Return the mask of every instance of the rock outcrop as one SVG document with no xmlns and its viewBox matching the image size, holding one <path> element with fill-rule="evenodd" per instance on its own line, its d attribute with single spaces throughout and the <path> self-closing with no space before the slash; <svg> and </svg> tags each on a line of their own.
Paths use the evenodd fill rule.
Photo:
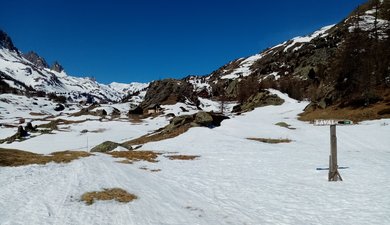
<svg viewBox="0 0 390 225">
<path fill-rule="evenodd" d="M 24 56 L 23 57 L 32 63 L 39 68 L 49 68 L 49 66 L 45 60 L 45 59 L 41 57 L 36 53 L 32 51 L 22 55 Z"/>
<path fill-rule="evenodd" d="M 251 96 L 242 104 L 238 105 L 233 108 L 233 112 L 247 112 L 253 110 L 254 108 L 266 106 L 271 105 L 280 105 L 284 103 L 284 100 L 279 97 L 275 94 L 272 94 L 268 91 L 264 90 L 257 93 Z"/>
<path fill-rule="evenodd" d="M 194 93 L 193 86 L 185 81 L 173 79 L 165 79 L 163 80 L 155 81 L 151 83 L 143 101 L 140 106 L 143 109 L 145 109 L 151 105 L 155 104 L 160 105 L 174 104 L 178 102 L 184 102 L 187 100 L 191 101 L 197 105 L 198 101 L 196 94 Z"/>
</svg>

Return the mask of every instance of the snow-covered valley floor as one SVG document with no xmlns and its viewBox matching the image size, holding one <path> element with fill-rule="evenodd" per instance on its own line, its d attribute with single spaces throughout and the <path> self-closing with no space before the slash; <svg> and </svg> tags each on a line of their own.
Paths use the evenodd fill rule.
<svg viewBox="0 0 390 225">
<path fill-rule="evenodd" d="M 97 153 L 93 156 L 76 160 L 68 164 L 33 165 L 17 167 L 0 167 L 0 224 L 181 224 L 344 224 L 390 224 L 390 120 L 369 121 L 354 125 L 337 127 L 339 158 L 339 166 L 349 167 L 340 171 L 343 182 L 327 182 L 327 171 L 320 171 L 315 168 L 328 166 L 329 144 L 329 126 L 314 126 L 296 119 L 307 103 L 299 103 L 285 97 L 286 101 L 283 105 L 262 107 L 248 113 L 223 121 L 221 126 L 213 129 L 198 127 L 172 139 L 145 144 L 141 149 L 162 152 L 176 152 L 187 155 L 200 155 L 198 159 L 186 161 L 172 160 L 160 155 L 158 163 L 138 162 L 131 164 L 123 164 L 109 155 Z M 90 141 L 98 142 L 111 139 L 115 141 L 134 138 L 168 123 L 159 117 L 136 125 L 114 121 L 102 123 L 91 121 L 69 127 L 74 131 L 41 136 L 18 143 L 0 145 L 4 147 L 48 153 L 45 149 L 56 136 L 62 141 L 53 148 L 72 149 L 79 144 L 79 133 L 83 124 L 96 129 L 101 126 L 107 130 L 103 133 L 91 134 Z M 79 200 L 82 193 L 117 187 L 139 196 L 134 202 L 122 203 L 112 201 L 99 201 L 89 206 Z M 260 138 L 290 138 L 292 143 L 269 144 L 248 140 L 249 137 Z M 279 122 L 286 122 L 296 129 L 289 129 L 274 125 Z M 162 170 L 153 173 L 141 167 Z"/>
</svg>

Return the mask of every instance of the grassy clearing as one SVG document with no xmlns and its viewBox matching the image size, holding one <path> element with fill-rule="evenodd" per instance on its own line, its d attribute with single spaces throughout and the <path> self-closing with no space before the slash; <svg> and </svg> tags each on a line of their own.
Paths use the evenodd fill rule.
<svg viewBox="0 0 390 225">
<path fill-rule="evenodd" d="M 186 124 L 186 125 L 180 127 L 173 130 L 169 132 L 162 132 L 156 131 L 156 133 L 142 136 L 138 138 L 128 141 L 123 143 L 122 146 L 126 147 L 127 146 L 139 145 L 144 144 L 150 142 L 154 142 L 172 138 L 179 136 L 181 134 L 185 133 L 191 127 L 190 124 Z"/>
<path fill-rule="evenodd" d="M 167 158 L 171 160 L 194 160 L 200 157 L 201 156 L 195 155 L 167 155 L 169 156 L 164 156 Z"/>
<path fill-rule="evenodd" d="M 265 143 L 272 144 L 285 143 L 289 143 L 292 141 L 289 139 L 285 139 L 279 138 L 279 139 L 263 138 L 248 138 L 246 139 L 251 140 Z"/>
<path fill-rule="evenodd" d="M 95 201 L 100 200 L 104 201 L 113 200 L 124 203 L 127 203 L 132 201 L 138 198 L 136 195 L 128 193 L 128 192 L 122 189 L 118 188 L 114 188 L 110 189 L 103 189 L 103 191 L 98 191 L 84 193 L 81 197 L 81 201 L 85 201 L 87 205 L 92 205 Z"/>
<path fill-rule="evenodd" d="M 119 151 L 117 152 L 109 152 L 105 154 L 108 154 L 115 158 L 125 158 L 125 160 L 117 161 L 120 163 L 132 164 L 133 162 L 140 161 L 145 161 L 149 162 L 154 163 L 158 162 L 157 157 L 162 154 L 151 151 Z"/>
<path fill-rule="evenodd" d="M 275 124 L 275 125 L 289 129 L 293 130 L 297 129 L 292 127 L 291 126 L 291 125 L 284 122 L 279 122 Z"/>
<path fill-rule="evenodd" d="M 46 164 L 51 162 L 60 163 L 68 163 L 74 160 L 85 157 L 93 155 L 87 152 L 79 151 L 69 151 L 55 152 L 48 155 L 35 154 L 30 152 L 12 149 L 4 149 L 0 148 L 0 166 L 21 166 L 35 164 Z"/>
</svg>

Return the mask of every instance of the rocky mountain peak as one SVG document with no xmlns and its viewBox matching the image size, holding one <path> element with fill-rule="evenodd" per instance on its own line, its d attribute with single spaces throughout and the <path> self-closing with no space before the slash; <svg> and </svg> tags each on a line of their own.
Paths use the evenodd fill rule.
<svg viewBox="0 0 390 225">
<path fill-rule="evenodd" d="M 11 51 L 17 51 L 17 49 L 14 45 L 11 39 L 4 31 L 0 30 L 0 46 L 5 48 Z"/>
<path fill-rule="evenodd" d="M 61 72 L 65 69 L 63 68 L 62 65 L 59 64 L 59 62 L 55 61 L 51 67 L 50 69 L 60 73 Z"/>
<path fill-rule="evenodd" d="M 41 57 L 36 53 L 33 51 L 29 51 L 28 53 L 24 54 L 23 53 L 23 57 L 32 63 L 39 68 L 49 68 L 49 66 L 45 60 L 45 59 Z"/>
</svg>

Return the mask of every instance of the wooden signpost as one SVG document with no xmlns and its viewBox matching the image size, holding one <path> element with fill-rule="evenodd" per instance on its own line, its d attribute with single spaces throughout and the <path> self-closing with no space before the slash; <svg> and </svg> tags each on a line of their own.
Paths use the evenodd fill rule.
<svg viewBox="0 0 390 225">
<path fill-rule="evenodd" d="M 341 181 L 343 180 L 338 170 L 339 169 L 337 159 L 337 142 L 336 129 L 336 125 L 353 125 L 352 121 L 348 120 L 316 120 L 315 122 L 314 120 L 314 125 L 319 126 L 325 126 L 329 125 L 330 127 L 330 144 L 331 148 L 330 149 L 329 164 L 328 181 Z"/>
</svg>

